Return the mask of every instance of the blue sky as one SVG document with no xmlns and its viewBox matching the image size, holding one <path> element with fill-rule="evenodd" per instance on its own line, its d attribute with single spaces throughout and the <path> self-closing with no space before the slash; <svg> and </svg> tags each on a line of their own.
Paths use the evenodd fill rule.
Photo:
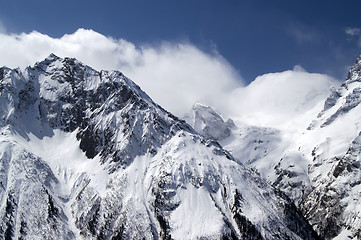
<svg viewBox="0 0 361 240">
<path fill-rule="evenodd" d="M 251 82 L 257 75 L 291 69 L 296 65 L 300 65 L 309 72 L 325 73 L 339 79 L 345 78 L 347 72 L 347 68 L 361 52 L 360 32 L 346 33 L 346 29 L 361 29 L 361 2 L 356 0 L 337 1 L 333 0 L 304 1 L 272 0 L 235 1 L 231 0 L 221 1 L 209 0 L 189 1 L 167 0 L 144 1 L 136 0 L 114 1 L 110 0 L 96 1 L 67 1 L 12 0 L 3 2 L 0 11 L 0 21 L 8 33 L 28 33 L 34 30 L 52 37 L 60 37 L 64 35 L 73 33 L 79 28 L 92 29 L 97 32 L 117 39 L 121 38 L 136 44 L 144 44 L 155 45 L 162 41 L 184 41 L 193 44 L 203 51 L 211 53 L 217 51 L 236 69 L 247 83 Z"/>
</svg>

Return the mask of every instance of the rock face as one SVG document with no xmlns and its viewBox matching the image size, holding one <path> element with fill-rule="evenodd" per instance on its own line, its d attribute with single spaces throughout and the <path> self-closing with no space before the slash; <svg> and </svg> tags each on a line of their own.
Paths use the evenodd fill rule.
<svg viewBox="0 0 361 240">
<path fill-rule="evenodd" d="M 0 224 L 0 238 L 7 239 L 199 239 L 318 239 L 317 235 L 289 198 L 266 182 L 253 171 L 236 162 L 234 158 L 215 141 L 198 134 L 184 121 L 177 118 L 157 105 L 135 84 L 121 73 L 114 71 L 96 71 L 74 59 L 52 56 L 24 70 L 0 68 L 0 110 L 1 114 L 0 157 L 0 215 L 3 220 Z"/>
</svg>

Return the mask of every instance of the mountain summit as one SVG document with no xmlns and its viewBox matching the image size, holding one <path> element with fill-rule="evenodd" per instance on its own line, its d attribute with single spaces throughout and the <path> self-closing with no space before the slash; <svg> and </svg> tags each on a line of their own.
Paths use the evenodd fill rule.
<svg viewBox="0 0 361 240">
<path fill-rule="evenodd" d="M 233 157 L 216 142 L 200 135 L 184 121 L 179 119 L 156 104 L 135 83 L 117 71 L 97 71 L 73 58 L 60 58 L 52 54 L 44 60 L 24 70 L 0 68 L 0 110 L 1 114 L 0 157 L 0 215 L 3 220 L 0 224 L 0 237 L 6 239 L 200 239 L 317 239 L 317 235 L 291 201 L 256 174 L 235 161 Z"/>
</svg>

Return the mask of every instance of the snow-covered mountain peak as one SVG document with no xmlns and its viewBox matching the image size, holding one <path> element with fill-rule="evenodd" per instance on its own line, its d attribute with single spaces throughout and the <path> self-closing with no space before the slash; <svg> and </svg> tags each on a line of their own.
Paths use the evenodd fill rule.
<svg viewBox="0 0 361 240">
<path fill-rule="evenodd" d="M 72 58 L 61 58 L 52 55 L 24 71 L 3 69 L 0 87 L 1 134 L 0 139 L 0 216 L 3 220 L 0 224 L 0 238 L 33 239 L 196 239 L 200 238 L 219 239 L 317 239 L 317 236 L 291 201 L 255 173 L 240 164 L 214 140 L 206 139 L 187 124 L 159 106 L 134 83 L 118 71 L 97 71 Z M 231 126 L 209 108 L 199 105 L 196 109 L 198 121 L 228 130 Z"/>
<path fill-rule="evenodd" d="M 360 81 L 361 77 L 361 56 L 359 56 L 356 60 L 354 64 L 349 71 L 348 76 L 346 80 L 343 85 L 347 86 L 348 85 L 355 81 Z"/>
<path fill-rule="evenodd" d="M 63 67 L 63 63 L 62 63 L 64 59 L 61 58 L 52 53 L 50 55 L 43 60 L 39 62 L 36 62 L 33 67 L 39 70 L 46 71 L 48 67 L 53 68 L 58 68 L 59 70 Z"/>
<path fill-rule="evenodd" d="M 195 103 L 192 108 L 190 113 L 185 116 L 185 120 L 199 133 L 207 138 L 219 141 L 226 138 L 230 136 L 231 128 L 236 127 L 231 119 L 224 121 L 223 118 L 210 107 L 199 103 Z"/>
<path fill-rule="evenodd" d="M 11 69 L 4 66 L 2 67 L 0 67 L 0 79 L 1 81 L 4 77 Z"/>
<path fill-rule="evenodd" d="M 59 57 L 53 53 L 50 53 L 52 54 L 48 54 L 50 55 L 46 57 L 42 62 L 52 62 L 60 60 L 61 62 L 62 58 Z"/>
<path fill-rule="evenodd" d="M 156 106 L 156 105 L 147 94 L 142 91 L 134 82 L 129 79 L 122 73 L 118 71 L 111 71 L 105 70 L 97 71 L 90 67 L 85 65 L 77 59 L 68 57 L 64 58 L 61 58 L 51 53 L 46 59 L 35 64 L 34 67 L 28 69 L 31 73 L 31 70 L 38 70 L 44 73 L 43 81 L 45 85 L 58 84 L 66 86 L 71 85 L 72 88 L 76 87 L 86 91 L 94 91 L 99 88 L 103 88 L 105 84 L 108 90 L 117 91 L 119 86 L 121 86 L 127 89 L 137 98 L 147 102 L 148 105 L 152 106 Z M 114 92 L 108 92 L 108 95 L 114 95 Z"/>
</svg>

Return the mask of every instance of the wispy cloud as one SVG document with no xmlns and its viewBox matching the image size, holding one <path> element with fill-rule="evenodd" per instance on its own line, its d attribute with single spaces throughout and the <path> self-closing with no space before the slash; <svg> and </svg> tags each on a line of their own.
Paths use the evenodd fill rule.
<svg viewBox="0 0 361 240">
<path fill-rule="evenodd" d="M 359 28 L 346 27 L 345 29 L 345 33 L 349 36 L 348 40 L 351 41 L 356 39 L 358 45 L 361 46 L 361 29 Z"/>
<path fill-rule="evenodd" d="M 290 26 L 289 25 L 288 31 L 291 36 L 300 44 L 305 44 L 305 43 L 317 41 L 320 37 L 318 32 L 313 29 L 312 27 L 308 27 L 300 24 L 294 24 Z"/>
<path fill-rule="evenodd" d="M 354 36 L 360 36 L 361 32 L 361 29 L 359 28 L 355 28 L 347 27 L 346 29 L 345 27 L 345 32 L 347 35 Z"/>
<path fill-rule="evenodd" d="M 7 31 L 5 26 L 0 19 L 0 33 L 6 33 Z"/>
<path fill-rule="evenodd" d="M 300 65 L 296 65 L 293 67 L 293 71 L 298 72 L 306 72 L 306 70 Z"/>
</svg>

